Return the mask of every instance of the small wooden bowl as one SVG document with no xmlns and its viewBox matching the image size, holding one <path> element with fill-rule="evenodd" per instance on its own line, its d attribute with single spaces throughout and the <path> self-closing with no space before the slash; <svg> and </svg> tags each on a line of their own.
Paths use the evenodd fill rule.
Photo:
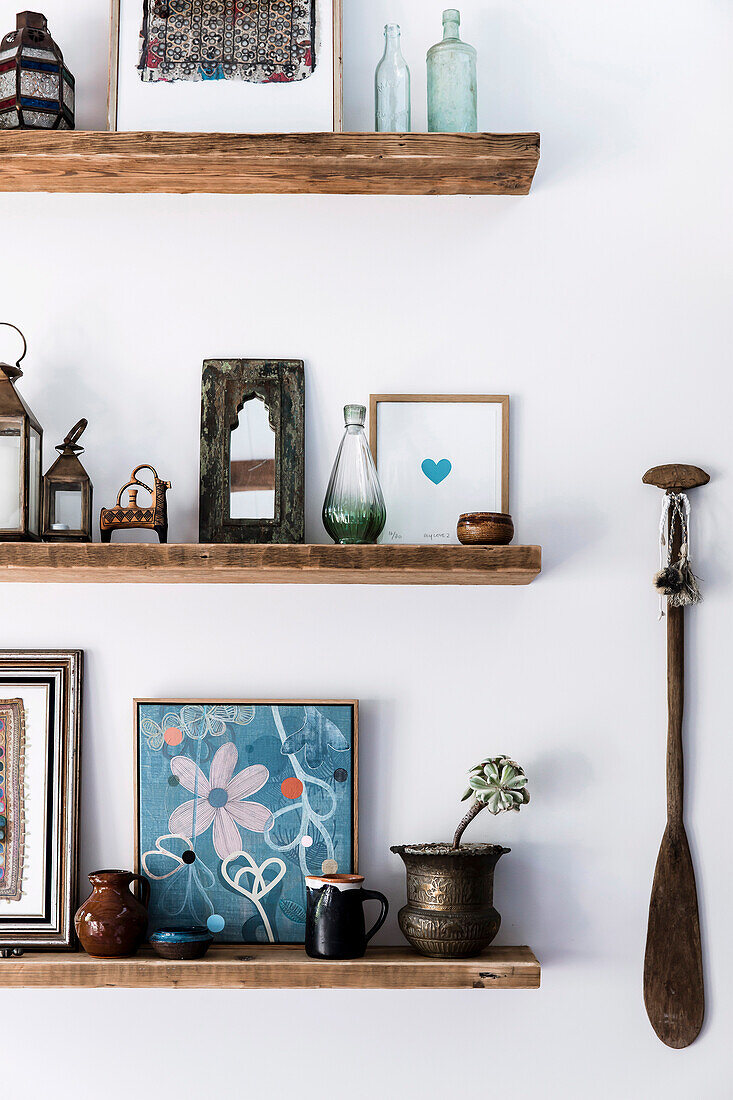
<svg viewBox="0 0 733 1100">
<path fill-rule="evenodd" d="M 479 512 L 461 514 L 458 522 L 457 535 L 460 542 L 465 545 L 508 545 L 514 537 L 514 525 L 511 515 L 501 513 Z"/>
</svg>

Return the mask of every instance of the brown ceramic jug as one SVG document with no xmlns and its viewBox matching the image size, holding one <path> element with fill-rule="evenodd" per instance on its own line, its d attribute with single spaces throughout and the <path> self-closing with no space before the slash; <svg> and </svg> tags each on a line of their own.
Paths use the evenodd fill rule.
<svg viewBox="0 0 733 1100">
<path fill-rule="evenodd" d="M 147 879 L 131 872 L 119 870 L 103 870 L 88 874 L 93 888 L 92 893 L 78 910 L 75 916 L 75 929 L 84 950 L 91 956 L 101 958 L 119 958 L 133 956 L 145 938 L 148 922 L 147 906 L 150 896 L 150 885 Z M 138 900 L 128 887 L 135 880 L 141 884 L 143 902 Z"/>
</svg>

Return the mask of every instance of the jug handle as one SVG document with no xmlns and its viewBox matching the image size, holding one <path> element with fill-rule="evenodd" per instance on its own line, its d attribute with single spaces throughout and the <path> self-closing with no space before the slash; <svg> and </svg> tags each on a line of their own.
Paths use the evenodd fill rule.
<svg viewBox="0 0 733 1100">
<path fill-rule="evenodd" d="M 387 917 L 389 909 L 389 903 L 386 897 L 382 894 L 376 891 L 362 890 L 362 898 L 364 901 L 371 900 L 376 900 L 380 902 L 381 906 L 381 911 L 377 920 L 371 929 L 366 935 L 366 943 L 377 933 L 384 923 Z"/>
<path fill-rule="evenodd" d="M 150 884 L 148 879 L 141 875 L 133 874 L 131 879 L 140 883 L 141 893 L 141 901 L 144 907 L 147 909 L 150 901 Z"/>
</svg>

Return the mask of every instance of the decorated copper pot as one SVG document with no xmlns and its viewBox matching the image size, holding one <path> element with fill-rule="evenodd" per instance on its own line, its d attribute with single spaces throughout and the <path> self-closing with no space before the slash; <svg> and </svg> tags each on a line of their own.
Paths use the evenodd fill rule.
<svg viewBox="0 0 733 1100">
<path fill-rule="evenodd" d="M 495 864 L 509 849 L 497 845 L 475 844 L 454 849 L 448 844 L 393 846 L 390 851 L 401 856 L 407 872 L 407 903 L 398 914 L 400 929 L 410 944 L 424 955 L 443 958 L 471 957 L 479 954 L 494 940 L 502 920 L 493 905 L 493 881 Z"/>
<path fill-rule="evenodd" d="M 150 897 L 150 886 L 148 880 L 141 876 L 128 871 L 118 870 L 103 870 L 88 874 L 92 887 L 92 893 L 78 910 L 74 920 L 76 932 L 85 951 L 91 956 L 101 958 L 120 958 L 134 955 L 146 936 L 148 921 L 147 905 Z M 129 890 L 134 880 L 141 884 L 142 902 Z"/>
</svg>

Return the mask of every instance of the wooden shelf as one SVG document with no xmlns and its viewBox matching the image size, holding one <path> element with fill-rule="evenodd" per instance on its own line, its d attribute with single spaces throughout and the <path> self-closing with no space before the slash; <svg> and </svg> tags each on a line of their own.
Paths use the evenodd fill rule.
<svg viewBox="0 0 733 1100">
<path fill-rule="evenodd" d="M 305 545 L 170 545 L 118 543 L 107 544 L 0 543 L 0 582 L 91 583 L 282 583 L 428 585 L 528 585 L 541 571 L 541 548 L 537 546 L 486 547 L 373 545 L 369 546 Z"/>
<path fill-rule="evenodd" d="M 42 192 L 275 194 L 524 195 L 529 192 L 539 159 L 540 134 L 299 134 L 271 135 L 62 132 L 26 132 L 0 133 L 0 192 Z"/>
<path fill-rule="evenodd" d="M 0 961 L 0 988 L 189 988 L 300 989 L 323 988 L 356 989 L 532 989 L 540 987 L 541 966 L 529 947 L 492 947 L 476 959 L 442 960 L 424 958 L 407 947 L 370 949 L 365 959 L 336 962 L 309 960 L 301 947 L 237 947 L 213 947 L 202 961 L 173 962 L 160 959 L 146 947 L 134 958 L 119 960 L 98 960 L 81 953 L 32 954 Z"/>
</svg>

